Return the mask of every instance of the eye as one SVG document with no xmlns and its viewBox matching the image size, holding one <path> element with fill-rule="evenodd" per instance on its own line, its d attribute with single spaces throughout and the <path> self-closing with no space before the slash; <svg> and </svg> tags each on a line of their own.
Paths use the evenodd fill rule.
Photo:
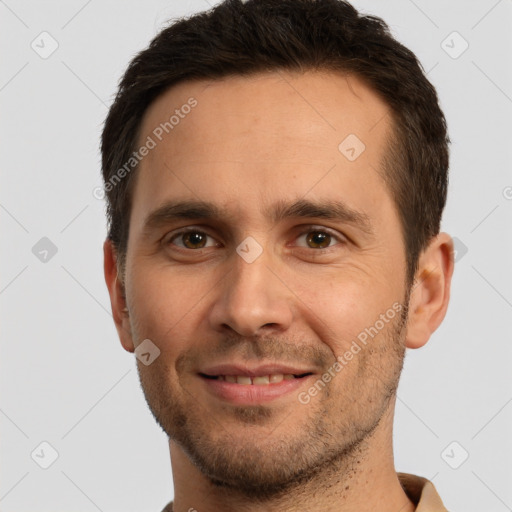
<svg viewBox="0 0 512 512">
<path fill-rule="evenodd" d="M 337 243 L 343 243 L 344 241 L 340 236 L 333 233 L 325 229 L 321 229 L 312 227 L 309 227 L 307 231 L 302 232 L 297 239 L 304 239 L 305 245 L 297 244 L 301 247 L 305 247 L 315 249 L 326 249 L 333 246 Z M 336 242 L 333 245 L 332 242 Z"/>
<path fill-rule="evenodd" d="M 190 229 L 188 230 L 183 230 L 173 235 L 169 239 L 167 243 L 175 245 L 178 247 L 186 249 L 200 249 L 218 245 L 215 242 L 207 246 L 207 240 L 209 237 L 212 241 L 213 239 L 211 236 L 202 231 L 195 229 Z"/>
<path fill-rule="evenodd" d="M 197 250 L 206 248 L 220 246 L 213 237 L 202 231 L 196 228 L 189 228 L 173 234 L 169 237 L 166 243 L 185 250 Z M 299 242 L 296 246 L 305 248 L 314 249 L 319 251 L 330 248 L 339 243 L 345 243 L 344 238 L 338 234 L 333 233 L 324 228 L 317 228 L 313 226 L 308 226 L 308 228 L 298 235 L 297 239 Z"/>
</svg>

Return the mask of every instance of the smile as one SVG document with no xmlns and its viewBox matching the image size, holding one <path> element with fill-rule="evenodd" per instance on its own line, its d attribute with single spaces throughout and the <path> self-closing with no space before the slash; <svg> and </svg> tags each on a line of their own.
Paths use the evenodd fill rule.
<svg viewBox="0 0 512 512">
<path fill-rule="evenodd" d="M 209 379 L 242 385 L 251 385 L 262 386 L 279 383 L 285 380 L 292 380 L 301 378 L 311 374 L 307 373 L 299 375 L 289 374 L 284 374 L 273 374 L 252 377 L 247 375 L 221 375 L 213 376 L 202 374 L 203 377 Z"/>
<path fill-rule="evenodd" d="M 231 365 L 223 365 L 215 368 L 211 368 L 198 374 L 208 394 L 217 399 L 237 406 L 262 404 L 286 397 L 292 397 L 296 395 L 309 379 L 315 377 L 312 372 L 302 369 L 272 365 L 249 369 Z"/>
</svg>

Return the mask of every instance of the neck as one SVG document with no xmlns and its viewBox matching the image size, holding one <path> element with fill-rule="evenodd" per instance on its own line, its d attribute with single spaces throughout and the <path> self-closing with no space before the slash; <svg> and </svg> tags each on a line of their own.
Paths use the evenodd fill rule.
<svg viewBox="0 0 512 512">
<path fill-rule="evenodd" d="M 312 512 L 368 512 L 376 510 L 380 512 L 413 512 L 415 507 L 403 490 L 394 467 L 392 444 L 392 418 L 394 407 L 390 407 L 377 428 L 351 455 L 329 463 L 315 476 L 299 487 L 287 491 L 274 499 L 256 502 L 232 489 L 213 484 L 191 461 L 186 453 L 173 441 L 169 440 L 174 487 L 173 512 L 214 512 L 221 510 L 228 512 L 243 510 L 249 512 L 288 512 L 308 510 Z"/>
</svg>

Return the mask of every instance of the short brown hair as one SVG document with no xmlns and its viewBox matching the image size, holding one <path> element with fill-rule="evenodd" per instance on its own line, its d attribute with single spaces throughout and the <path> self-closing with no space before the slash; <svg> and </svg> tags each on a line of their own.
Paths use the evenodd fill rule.
<svg viewBox="0 0 512 512">
<path fill-rule="evenodd" d="M 448 186 L 449 144 L 445 118 L 439 106 L 437 94 L 414 54 L 392 37 L 384 21 L 374 16 L 362 15 L 345 0 L 226 0 L 208 11 L 178 20 L 160 32 L 145 50 L 134 57 L 121 80 L 118 92 L 107 116 L 102 136 L 102 172 L 106 186 L 130 158 L 135 148 L 142 118 L 149 105 L 170 87 L 186 80 L 203 79 L 207 80 L 274 70 L 312 70 L 341 71 L 362 78 L 391 108 L 394 130 L 390 142 L 390 150 L 383 163 L 382 175 L 387 183 L 400 216 L 407 260 L 407 282 L 411 284 L 417 269 L 419 255 L 433 237 L 438 234 Z M 118 254 L 118 261 L 124 262 L 127 245 L 135 168 L 126 178 L 105 189 L 107 200 L 108 234 Z"/>
</svg>

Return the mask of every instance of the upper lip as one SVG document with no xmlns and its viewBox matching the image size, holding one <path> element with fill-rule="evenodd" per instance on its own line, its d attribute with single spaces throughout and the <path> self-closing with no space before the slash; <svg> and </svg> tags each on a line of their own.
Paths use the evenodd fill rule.
<svg viewBox="0 0 512 512">
<path fill-rule="evenodd" d="M 312 369 L 287 364 L 271 363 L 266 364 L 254 365 L 255 366 L 240 364 L 220 364 L 203 369 L 198 373 L 210 376 L 229 375 L 255 377 L 270 375 L 283 374 L 303 375 L 304 374 L 313 373 Z"/>
</svg>

